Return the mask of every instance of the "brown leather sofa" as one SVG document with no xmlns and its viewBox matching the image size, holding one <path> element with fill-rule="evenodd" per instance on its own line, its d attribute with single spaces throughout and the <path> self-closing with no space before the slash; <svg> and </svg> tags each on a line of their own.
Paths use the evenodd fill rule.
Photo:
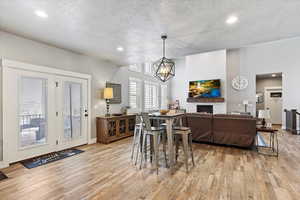
<svg viewBox="0 0 300 200">
<path fill-rule="evenodd" d="M 232 145 L 242 147 L 251 147 L 254 143 L 256 135 L 256 119 L 250 116 L 236 115 L 224 115 L 216 114 L 218 115 L 205 114 L 191 113 L 187 113 L 183 121 L 185 125 L 191 128 L 192 133 L 194 141 L 203 142 L 207 142 L 219 144 Z"/>
</svg>

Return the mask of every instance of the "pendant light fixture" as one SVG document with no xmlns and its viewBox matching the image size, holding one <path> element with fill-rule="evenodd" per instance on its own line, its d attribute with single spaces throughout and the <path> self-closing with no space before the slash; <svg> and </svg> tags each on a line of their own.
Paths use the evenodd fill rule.
<svg viewBox="0 0 300 200">
<path fill-rule="evenodd" d="M 167 35 L 163 34 L 161 37 L 161 38 L 163 41 L 163 57 L 157 61 L 153 63 L 153 67 L 155 70 L 155 77 L 164 82 L 168 81 L 169 79 L 175 76 L 175 62 L 165 57 L 165 40 L 167 39 Z"/>
</svg>

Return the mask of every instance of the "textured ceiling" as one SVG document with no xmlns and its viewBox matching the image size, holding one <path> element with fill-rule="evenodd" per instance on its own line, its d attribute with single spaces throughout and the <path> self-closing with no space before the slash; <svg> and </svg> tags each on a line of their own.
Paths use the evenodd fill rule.
<svg viewBox="0 0 300 200">
<path fill-rule="evenodd" d="M 167 41 L 167 56 L 171 58 L 179 57 L 190 54 L 225 48 L 237 48 L 246 45 L 292 37 L 300 36 L 300 0 L 29 0 L 0 0 L 0 29 L 63 48 L 108 60 L 120 65 L 154 60 L 161 56 L 161 42 L 160 37 L 161 33 L 167 33 L 169 37 Z M 239 23 L 229 26 L 224 23 L 227 17 L 233 14 L 239 16 Z M 46 10 L 50 18 L 42 19 L 33 14 L 36 9 Z M 124 46 L 125 52 L 116 51 L 116 46 Z"/>
</svg>

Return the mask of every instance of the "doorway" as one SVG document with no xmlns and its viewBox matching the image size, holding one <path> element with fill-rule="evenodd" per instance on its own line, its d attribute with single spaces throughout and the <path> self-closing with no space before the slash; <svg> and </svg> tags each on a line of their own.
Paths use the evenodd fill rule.
<svg viewBox="0 0 300 200">
<path fill-rule="evenodd" d="M 282 104 L 283 93 L 282 90 L 282 73 L 274 73 L 270 74 L 265 74 L 257 75 L 256 78 L 256 108 L 257 114 L 259 110 L 270 110 L 270 119 L 265 119 L 269 122 L 276 125 L 281 125 L 282 123 L 282 111 L 283 113 Z"/>
<path fill-rule="evenodd" d="M 3 133 L 4 143 L 3 147 L 4 153 L 4 160 L 9 163 L 18 161 L 61 150 L 88 143 L 89 127 L 90 119 L 88 114 L 89 106 L 89 75 L 85 75 L 49 68 L 36 66 L 15 62 L 9 62 L 15 64 L 12 66 L 3 64 L 3 117 Z"/>
</svg>

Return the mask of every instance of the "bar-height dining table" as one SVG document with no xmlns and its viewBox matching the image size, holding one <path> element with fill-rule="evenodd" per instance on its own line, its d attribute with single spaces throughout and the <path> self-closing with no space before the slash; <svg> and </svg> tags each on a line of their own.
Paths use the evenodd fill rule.
<svg viewBox="0 0 300 200">
<path fill-rule="evenodd" d="M 166 127 L 167 137 L 167 141 L 169 160 L 169 164 L 171 171 L 173 170 L 175 161 L 175 156 L 173 142 L 173 124 L 174 120 L 179 118 L 180 120 L 180 125 L 182 125 L 182 121 L 181 118 L 185 115 L 182 113 L 169 113 L 162 115 L 164 114 L 157 113 L 153 113 L 149 114 L 149 117 L 150 119 L 165 120 L 167 126 Z"/>
</svg>

